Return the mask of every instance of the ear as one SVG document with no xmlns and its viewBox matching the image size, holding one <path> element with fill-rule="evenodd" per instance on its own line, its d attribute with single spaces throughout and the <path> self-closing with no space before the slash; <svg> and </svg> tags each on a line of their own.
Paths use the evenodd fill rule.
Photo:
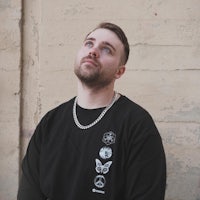
<svg viewBox="0 0 200 200">
<path fill-rule="evenodd" d="M 120 65 L 116 72 L 115 77 L 117 79 L 119 79 L 124 73 L 126 69 L 125 65 L 121 65 L 121 67 Z"/>
</svg>

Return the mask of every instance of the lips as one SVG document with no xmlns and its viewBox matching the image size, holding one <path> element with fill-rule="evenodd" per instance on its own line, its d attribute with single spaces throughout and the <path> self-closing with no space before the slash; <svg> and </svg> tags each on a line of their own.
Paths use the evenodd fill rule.
<svg viewBox="0 0 200 200">
<path fill-rule="evenodd" d="M 82 61 L 82 63 L 88 63 L 94 65 L 96 68 L 98 65 L 98 63 L 92 59 L 90 58 L 83 58 Z"/>
</svg>

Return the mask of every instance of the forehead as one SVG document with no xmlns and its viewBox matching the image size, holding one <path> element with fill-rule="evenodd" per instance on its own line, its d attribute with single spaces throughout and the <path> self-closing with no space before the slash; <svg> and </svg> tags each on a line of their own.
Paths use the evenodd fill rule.
<svg viewBox="0 0 200 200">
<path fill-rule="evenodd" d="M 106 42 L 112 44 L 114 47 L 119 48 L 123 48 L 123 44 L 122 43 L 119 39 L 115 33 L 107 29 L 106 29 L 101 28 L 97 29 L 93 31 L 87 35 L 86 39 L 92 38 L 96 40 L 96 41 L 100 43 L 102 42 Z"/>
</svg>

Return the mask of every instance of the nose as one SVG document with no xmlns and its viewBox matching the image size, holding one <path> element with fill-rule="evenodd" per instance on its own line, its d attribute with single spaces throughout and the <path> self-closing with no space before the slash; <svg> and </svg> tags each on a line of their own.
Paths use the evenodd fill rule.
<svg viewBox="0 0 200 200">
<path fill-rule="evenodd" d="M 98 58 L 99 56 L 98 50 L 96 48 L 92 48 L 89 52 L 89 55 L 94 58 Z"/>
</svg>

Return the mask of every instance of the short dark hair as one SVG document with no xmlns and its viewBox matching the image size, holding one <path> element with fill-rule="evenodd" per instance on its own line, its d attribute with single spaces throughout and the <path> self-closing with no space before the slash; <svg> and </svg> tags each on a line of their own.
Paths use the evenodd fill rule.
<svg viewBox="0 0 200 200">
<path fill-rule="evenodd" d="M 112 23 L 106 22 L 102 22 L 104 23 L 100 23 L 94 30 L 101 28 L 107 29 L 115 33 L 122 43 L 124 47 L 124 57 L 122 61 L 122 64 L 126 64 L 126 63 L 128 59 L 130 50 L 128 40 L 124 32 L 118 25 Z"/>
</svg>

